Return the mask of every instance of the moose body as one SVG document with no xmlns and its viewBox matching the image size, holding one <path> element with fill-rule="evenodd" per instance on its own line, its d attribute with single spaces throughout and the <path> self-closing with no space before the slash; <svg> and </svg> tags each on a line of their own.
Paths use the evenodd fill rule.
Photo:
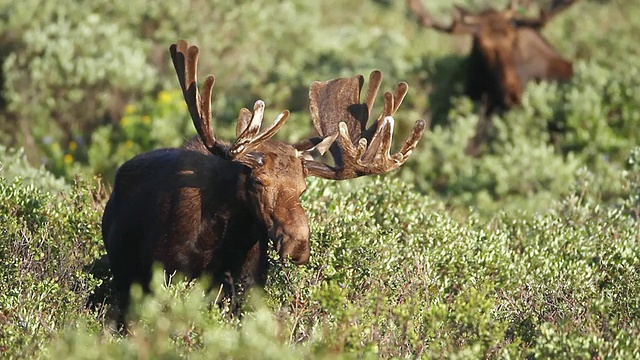
<svg viewBox="0 0 640 360">
<path fill-rule="evenodd" d="M 211 124 L 210 101 L 214 80 L 212 76 L 206 78 L 201 96 L 196 81 L 196 68 L 199 50 L 183 41 L 170 47 L 172 58 L 189 112 L 199 136 L 180 149 L 161 149 L 138 155 L 122 165 L 117 172 L 112 193 L 103 214 L 102 231 L 120 307 L 119 322 L 124 326 L 124 314 L 129 302 L 129 289 L 133 283 L 139 283 L 148 292 L 153 262 L 159 262 L 168 272 L 179 271 L 193 278 L 207 273 L 215 284 L 222 284 L 226 295 L 233 296 L 239 284 L 244 287 L 265 285 L 269 243 L 282 258 L 301 265 L 307 263 L 310 255 L 308 220 L 299 198 L 306 188 L 306 176 L 340 180 L 372 174 L 381 174 L 397 168 L 405 162 L 417 144 L 425 128 L 424 120 L 417 121 L 412 133 L 397 154 L 389 155 L 395 113 L 407 92 L 406 83 L 399 84 L 394 93 L 385 93 L 384 111 L 371 127 L 365 128 L 382 76 L 380 72 L 372 72 L 365 103 L 358 103 L 364 79 L 360 76 L 313 83 L 310 89 L 310 106 L 317 135 L 294 145 L 270 139 L 288 118 L 288 111 L 282 112 L 270 127 L 260 132 L 265 103 L 259 100 L 255 104 L 253 110 L 241 109 L 236 129 L 237 140 L 230 144 L 216 139 Z M 313 159 L 330 150 L 334 160 L 333 166 Z"/>
<path fill-rule="evenodd" d="M 264 285 L 266 280 L 268 243 L 271 238 L 282 258 L 288 258 L 297 264 L 305 264 L 309 257 L 309 228 L 306 215 L 298 199 L 306 187 L 301 164 L 290 145 L 269 140 L 261 146 L 266 159 L 261 172 L 282 176 L 272 196 L 261 194 L 266 178 L 259 179 L 250 168 L 238 162 L 223 159 L 208 152 L 200 140 L 195 140 L 180 149 L 159 149 L 139 155 L 126 162 L 118 169 L 112 194 L 106 206 L 102 221 L 103 236 L 122 309 L 128 306 L 128 292 L 132 283 L 140 283 L 147 292 L 153 264 L 162 263 L 167 272 L 179 271 L 192 279 L 206 273 L 215 284 L 222 284 L 226 295 L 232 297 L 239 288 Z"/>
<path fill-rule="evenodd" d="M 196 277 L 206 272 L 211 275 L 214 282 L 223 283 L 230 278 L 240 278 L 249 284 L 265 284 L 267 230 L 258 220 L 243 192 L 249 180 L 247 168 L 239 164 L 189 149 L 162 149 L 139 155 L 122 165 L 115 178 L 114 190 L 106 206 L 102 225 L 104 238 L 118 292 L 128 291 L 131 284 L 137 282 L 147 286 L 151 277 L 151 269 L 154 262 L 162 263 L 168 272 L 179 271 L 190 277 Z"/>
</svg>

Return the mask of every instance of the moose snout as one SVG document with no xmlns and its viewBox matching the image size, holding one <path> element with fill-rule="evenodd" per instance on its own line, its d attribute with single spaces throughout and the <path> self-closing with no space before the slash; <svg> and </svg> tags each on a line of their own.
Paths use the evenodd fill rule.
<svg viewBox="0 0 640 360">
<path fill-rule="evenodd" d="M 288 259 L 292 261 L 295 265 L 304 265 L 308 263 L 310 255 L 310 251 L 308 241 L 304 242 L 288 243 L 284 242 L 279 253 L 282 260 Z"/>
<path fill-rule="evenodd" d="M 276 237 L 275 246 L 282 260 L 288 259 L 297 265 L 303 265 L 308 263 L 310 255 L 310 245 L 309 247 L 310 232 L 308 224 L 304 223 L 294 227 L 281 228 L 280 234 Z"/>
</svg>

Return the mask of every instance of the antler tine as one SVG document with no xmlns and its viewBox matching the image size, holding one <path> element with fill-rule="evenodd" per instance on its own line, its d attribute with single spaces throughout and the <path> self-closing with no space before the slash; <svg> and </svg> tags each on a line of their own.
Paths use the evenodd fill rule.
<svg viewBox="0 0 640 360">
<path fill-rule="evenodd" d="M 289 110 L 285 110 L 279 114 L 272 125 L 257 136 L 253 140 L 254 143 L 258 142 L 262 142 L 267 140 L 274 136 L 277 131 L 283 126 L 285 122 L 288 118 L 290 114 Z"/>
<path fill-rule="evenodd" d="M 205 79 L 203 86 L 203 94 L 200 99 L 200 104 L 202 124 L 202 128 L 203 134 L 206 139 L 206 144 L 207 142 L 211 148 L 216 142 L 216 141 L 213 129 L 211 123 L 212 118 L 211 107 L 212 90 L 215 83 L 215 77 L 212 75 L 208 75 Z"/>
<path fill-rule="evenodd" d="M 384 105 L 382 113 L 380 116 L 380 120 L 388 116 L 392 116 L 394 111 L 394 99 L 395 101 L 393 94 L 389 92 L 385 92 L 384 97 Z"/>
<path fill-rule="evenodd" d="M 540 9 L 539 17 L 535 18 L 523 18 L 517 19 L 516 24 L 519 26 L 524 26 L 536 28 L 542 28 L 550 20 L 559 13 L 565 10 L 574 4 L 578 2 L 578 0 L 553 0 L 550 5 L 547 9 Z"/>
<path fill-rule="evenodd" d="M 225 150 L 224 146 L 217 142 L 211 124 L 211 102 L 212 90 L 215 83 L 215 79 L 211 74 L 206 78 L 203 87 L 203 97 L 199 94 L 197 82 L 197 65 L 199 54 L 199 49 L 195 46 L 189 46 L 185 40 L 181 40 L 170 46 L 170 53 L 186 104 L 194 125 L 203 143 L 208 150 L 214 154 L 221 156 L 225 156 Z"/>
<path fill-rule="evenodd" d="M 339 180 L 348 179 L 366 175 L 382 174 L 396 169 L 405 163 L 422 136 L 427 124 L 424 120 L 418 120 L 414 126 L 411 135 L 407 139 L 400 150 L 397 154 L 390 155 L 394 123 L 393 117 L 387 116 L 383 120 L 376 132 L 369 147 L 367 147 L 365 139 L 360 139 L 357 148 L 345 140 L 350 138 L 346 124 L 341 123 L 339 135 L 344 164 L 342 168 L 334 169 L 332 173 L 317 176 Z"/>
<path fill-rule="evenodd" d="M 403 163 L 406 161 L 416 147 L 426 128 L 426 122 L 420 118 L 415 124 L 410 135 L 405 141 L 401 148 L 395 156 L 402 155 L 402 160 L 399 160 Z"/>
<path fill-rule="evenodd" d="M 288 110 L 281 112 L 271 126 L 265 130 L 259 133 L 263 119 L 264 114 L 265 104 L 262 100 L 255 101 L 253 113 L 246 109 L 242 109 L 240 112 L 236 129 L 236 134 L 240 133 L 236 140 L 232 145 L 229 151 L 232 158 L 240 158 L 252 151 L 263 142 L 273 137 L 278 130 L 284 125 L 290 114 Z"/>
<path fill-rule="evenodd" d="M 405 97 L 408 92 L 408 85 L 406 82 L 402 82 L 398 84 L 397 84 L 396 88 L 393 94 L 394 99 L 394 103 L 393 114 L 395 114 L 395 113 L 402 103 Z"/>
<path fill-rule="evenodd" d="M 370 118 L 372 109 L 374 104 L 377 93 L 381 85 L 383 76 L 381 71 L 375 70 L 370 73 L 369 80 L 365 102 L 367 106 L 368 114 L 368 118 Z"/>
<path fill-rule="evenodd" d="M 393 93 L 387 91 L 384 95 L 384 106 L 383 110 L 378 119 L 379 122 L 385 117 L 394 115 L 402 103 L 405 97 L 408 92 L 408 83 L 402 82 L 397 84 L 396 88 Z"/>
<path fill-rule="evenodd" d="M 264 112 L 265 104 L 261 99 L 255 102 L 252 114 L 252 116 L 244 130 L 241 134 L 232 145 L 229 151 L 232 157 L 237 157 L 242 153 L 246 151 L 247 146 L 251 144 L 252 140 L 259 131 L 262 123 Z M 241 109 L 241 114 L 243 112 Z"/>
<path fill-rule="evenodd" d="M 384 95 L 384 107 L 376 122 L 372 124 L 370 128 L 362 132 L 362 137 L 368 140 L 368 141 L 372 141 L 372 137 L 378 128 L 381 124 L 385 117 L 389 116 L 393 116 L 402 103 L 408 91 L 408 83 L 402 82 L 397 85 L 395 90 L 393 93 L 387 92 Z"/>
<path fill-rule="evenodd" d="M 247 128 L 248 127 L 252 117 L 252 112 L 246 108 L 242 108 L 239 113 L 239 114 L 236 127 L 236 138 L 240 137 L 240 136 Z"/>
<path fill-rule="evenodd" d="M 180 85 L 182 92 L 187 88 L 185 80 L 186 67 L 185 66 L 185 57 L 187 46 L 187 42 L 183 40 L 179 40 L 176 44 L 170 44 L 170 53 L 174 66 Z"/>
</svg>

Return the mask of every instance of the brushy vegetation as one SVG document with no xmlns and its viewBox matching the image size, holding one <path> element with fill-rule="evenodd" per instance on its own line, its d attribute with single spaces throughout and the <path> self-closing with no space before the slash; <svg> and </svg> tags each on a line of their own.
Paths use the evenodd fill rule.
<svg viewBox="0 0 640 360">
<path fill-rule="evenodd" d="M 470 215 L 462 223 L 448 215 L 442 203 L 417 193 L 413 188 L 389 177 L 361 181 L 356 191 L 346 184 L 313 179 L 303 199 L 312 225 L 312 253 L 310 266 L 296 267 L 274 260 L 270 280 L 264 292 L 252 294 L 253 301 L 246 307 L 242 321 L 230 318 L 223 309 L 211 305 L 216 293 L 204 293 L 203 283 L 176 282 L 168 287 L 160 270 L 156 273 L 155 296 L 143 298 L 135 289 L 132 334 L 123 339 L 112 330 L 112 320 L 99 301 L 90 309 L 85 303 L 108 278 L 95 263 L 102 251 L 99 230 L 100 198 L 91 184 L 80 184 L 56 197 L 19 182 L 1 181 L 3 240 L 1 249 L 3 285 L 0 343 L 4 356 L 21 358 L 38 354 L 53 358 L 214 357 L 248 358 L 351 357 L 504 357 L 640 357 L 640 227 L 638 193 L 640 186 L 640 149 L 636 150 L 621 178 L 629 195 L 614 208 L 601 206 L 589 200 L 588 180 L 575 185 L 571 195 L 553 204 L 547 214 L 497 213 L 489 220 Z M 85 270 L 92 263 L 94 271 Z"/>
<path fill-rule="evenodd" d="M 0 358 L 377 358 L 381 357 L 472 358 L 640 358 L 640 147 L 640 52 L 635 38 L 640 31 L 640 3 L 632 0 L 602 1 L 584 0 L 552 21 L 544 32 L 561 54 L 574 61 L 576 76 L 567 84 L 531 84 L 524 95 L 523 106 L 493 117 L 492 140 L 477 159 L 463 155 L 478 120 L 478 107 L 462 95 L 465 37 L 450 37 L 419 28 L 401 1 L 215 1 L 183 0 L 151 5 L 143 1 L 22 0 L 0 5 L 0 141 L 8 146 L 0 146 Z M 100 233 L 100 216 L 116 166 L 139 152 L 166 146 L 178 146 L 195 133 L 187 116 L 167 54 L 167 45 L 182 37 L 202 48 L 201 70 L 217 75 L 213 109 L 219 136 L 231 139 L 238 109 L 260 98 L 266 100 L 269 119 L 287 107 L 293 115 L 278 137 L 295 142 L 312 130 L 305 100 L 310 81 L 369 72 L 376 67 L 385 73 L 384 89 L 390 89 L 395 81 L 406 80 L 412 88 L 396 118 L 397 138 L 402 140 L 415 119 L 426 116 L 433 125 L 403 170 L 378 178 L 341 183 L 311 179 L 303 200 L 312 226 L 311 264 L 299 268 L 273 260 L 268 287 L 252 294 L 240 321 L 212 303 L 217 294 L 204 292 L 205 282 L 167 284 L 160 269 L 154 276 L 155 296 L 143 297 L 134 290 L 131 335 L 122 338 L 113 329 L 109 275 Z M 437 17 L 451 14 L 450 1 L 424 1 Z M 457 2 L 478 9 L 495 2 L 467 0 Z"/>
</svg>

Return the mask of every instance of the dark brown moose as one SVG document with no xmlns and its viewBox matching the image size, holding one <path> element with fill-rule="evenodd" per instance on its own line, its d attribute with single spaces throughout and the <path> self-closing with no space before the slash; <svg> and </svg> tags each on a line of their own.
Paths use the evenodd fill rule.
<svg viewBox="0 0 640 360">
<path fill-rule="evenodd" d="M 289 111 L 282 112 L 271 126 L 260 132 L 265 105 L 260 99 L 254 104 L 253 111 L 241 109 L 237 121 L 235 142 L 229 144 L 216 138 L 211 123 L 211 99 L 214 77 L 208 75 L 199 93 L 196 77 L 199 49 L 181 40 L 169 48 L 187 107 L 199 136 L 182 148 L 160 149 L 137 155 L 119 168 L 111 195 L 103 214 L 102 231 L 122 315 L 128 304 L 130 285 L 138 282 L 148 292 L 153 262 L 160 262 L 168 272 L 179 271 L 193 278 L 206 273 L 232 297 L 236 285 L 243 287 L 265 284 L 269 241 L 283 260 L 288 259 L 297 264 L 307 264 L 310 254 L 310 231 L 307 217 L 300 203 L 300 196 L 305 191 L 307 175 L 338 180 L 388 172 L 401 166 L 413 151 L 425 128 L 425 121 L 419 120 L 397 154 L 389 154 L 394 124 L 393 117 L 408 90 L 407 83 L 400 83 L 393 93 L 385 92 L 383 112 L 369 128 L 365 128 L 382 78 L 380 71 L 371 72 L 365 102 L 360 104 L 360 94 L 365 80 L 360 76 L 312 83 L 309 94 L 311 115 L 317 136 L 293 145 L 271 139 L 289 116 Z M 333 165 L 313 159 L 328 150 L 332 153 Z"/>
<path fill-rule="evenodd" d="M 573 67 L 571 62 L 561 57 L 540 33 L 541 28 L 554 16 L 578 0 L 553 0 L 547 9 L 541 9 L 538 18 L 517 17 L 518 1 L 511 0 L 508 6 L 502 11 L 490 9 L 474 14 L 462 7 L 456 6 L 452 21 L 448 26 L 433 18 L 424 7 L 421 0 L 407 0 L 408 6 L 417 17 L 422 26 L 451 34 L 471 34 L 473 38 L 471 53 L 468 58 L 465 92 L 475 100 L 483 100 L 488 114 L 497 108 L 507 109 L 520 103 L 524 86 L 531 80 L 567 80 L 573 75 Z"/>
</svg>

